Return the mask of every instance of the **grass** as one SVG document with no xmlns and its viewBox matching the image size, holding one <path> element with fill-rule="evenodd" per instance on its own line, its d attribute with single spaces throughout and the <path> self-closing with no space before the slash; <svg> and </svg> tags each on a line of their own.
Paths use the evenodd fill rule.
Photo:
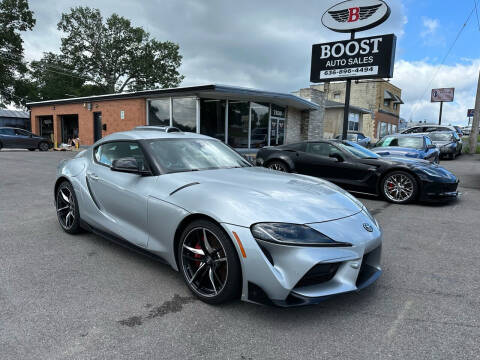
<svg viewBox="0 0 480 360">
<path fill-rule="evenodd" d="M 462 138 L 463 144 L 462 154 L 463 153 L 469 153 L 469 141 L 470 141 L 469 137 L 465 136 Z M 477 144 L 476 154 L 480 154 L 480 136 L 479 134 L 477 141 L 478 141 Z"/>
</svg>

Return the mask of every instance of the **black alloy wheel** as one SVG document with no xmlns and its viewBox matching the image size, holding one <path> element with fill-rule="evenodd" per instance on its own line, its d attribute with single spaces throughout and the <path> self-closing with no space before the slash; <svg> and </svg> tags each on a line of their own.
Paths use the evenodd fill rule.
<svg viewBox="0 0 480 360">
<path fill-rule="evenodd" d="M 237 251 L 232 242 L 221 228 L 213 222 L 205 220 L 196 220 L 187 226 L 183 232 L 179 243 L 178 252 L 179 266 L 185 281 L 190 290 L 200 299 L 205 302 L 211 304 L 220 304 L 238 298 L 241 290 L 241 269 Z"/>
<path fill-rule="evenodd" d="M 80 219 L 77 199 L 72 186 L 68 181 L 63 181 L 58 187 L 56 195 L 56 205 L 57 217 L 59 222 L 61 226 L 64 231 L 71 234 L 75 234 L 81 232 L 80 223 Z"/>
<path fill-rule="evenodd" d="M 270 162 L 267 167 L 270 169 L 282 172 L 290 172 L 290 169 L 287 164 L 286 165 L 283 161 L 275 160 L 271 162 Z"/>
<path fill-rule="evenodd" d="M 40 142 L 38 146 L 39 150 L 42 151 L 48 151 L 49 149 L 49 144 L 46 142 Z"/>
<path fill-rule="evenodd" d="M 405 204 L 410 202 L 414 200 L 417 196 L 418 192 L 418 185 L 416 179 L 410 174 L 406 172 L 400 171 L 395 171 L 386 175 L 382 182 L 381 188 L 383 196 L 385 197 L 385 199 L 393 203 L 401 204 Z"/>
</svg>

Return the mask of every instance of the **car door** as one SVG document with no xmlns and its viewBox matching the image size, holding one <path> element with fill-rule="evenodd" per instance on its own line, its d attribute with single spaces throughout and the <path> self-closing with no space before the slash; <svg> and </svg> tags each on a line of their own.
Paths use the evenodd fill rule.
<svg viewBox="0 0 480 360">
<path fill-rule="evenodd" d="M 14 129 L 10 128 L 5 128 L 0 130 L 1 131 L 0 135 L 1 135 L 2 146 L 5 148 L 12 148 L 17 147 L 16 144 L 16 135 Z"/>
<path fill-rule="evenodd" d="M 37 146 L 37 140 L 32 138 L 31 133 L 21 129 L 15 129 L 16 146 L 20 148 L 25 148 L 23 149 L 30 148 L 36 148 Z"/>
<path fill-rule="evenodd" d="M 105 227 L 116 235 L 139 246 L 146 247 L 148 239 L 147 228 L 147 206 L 149 190 L 157 180 L 157 176 L 142 176 L 138 174 L 119 172 L 111 170 L 112 162 L 117 159 L 133 156 L 144 170 L 150 169 L 139 143 L 135 141 L 116 141 L 102 144 L 94 148 L 94 161 L 89 164 L 87 171 L 87 183 L 92 196 L 100 211 L 104 216 L 103 222 Z"/>
</svg>

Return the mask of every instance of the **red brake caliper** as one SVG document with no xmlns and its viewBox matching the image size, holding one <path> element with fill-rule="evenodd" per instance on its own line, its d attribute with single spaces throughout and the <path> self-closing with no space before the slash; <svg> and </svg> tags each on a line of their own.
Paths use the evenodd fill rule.
<svg viewBox="0 0 480 360">
<path fill-rule="evenodd" d="M 202 259 L 200 258 L 203 257 L 199 254 L 194 254 L 194 258 Z M 199 243 L 198 242 L 195 246 L 195 249 L 201 249 L 201 247 Z M 197 267 L 200 266 L 200 261 L 201 260 L 195 262 L 195 263 Z"/>
</svg>

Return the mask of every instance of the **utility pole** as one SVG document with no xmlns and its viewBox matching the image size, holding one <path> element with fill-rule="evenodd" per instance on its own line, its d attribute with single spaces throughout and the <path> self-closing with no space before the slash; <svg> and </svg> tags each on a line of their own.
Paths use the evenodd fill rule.
<svg viewBox="0 0 480 360">
<path fill-rule="evenodd" d="M 344 109 L 344 116 L 342 132 L 342 140 L 346 140 L 347 138 L 349 119 L 350 98 L 351 88 L 351 79 L 347 79 L 346 82 L 345 102 Z M 353 31 L 352 30 L 350 39 L 353 40 L 355 37 L 355 31 Z"/>
<path fill-rule="evenodd" d="M 472 127 L 469 138 L 469 150 L 470 154 L 475 154 L 476 152 L 478 137 L 479 131 L 480 109 L 480 71 L 479 73 L 479 77 L 477 87 L 474 116 L 473 118 Z"/>
<path fill-rule="evenodd" d="M 440 104 L 439 120 L 438 124 L 441 125 L 442 116 L 443 106 L 443 101 L 441 101 Z"/>
</svg>

